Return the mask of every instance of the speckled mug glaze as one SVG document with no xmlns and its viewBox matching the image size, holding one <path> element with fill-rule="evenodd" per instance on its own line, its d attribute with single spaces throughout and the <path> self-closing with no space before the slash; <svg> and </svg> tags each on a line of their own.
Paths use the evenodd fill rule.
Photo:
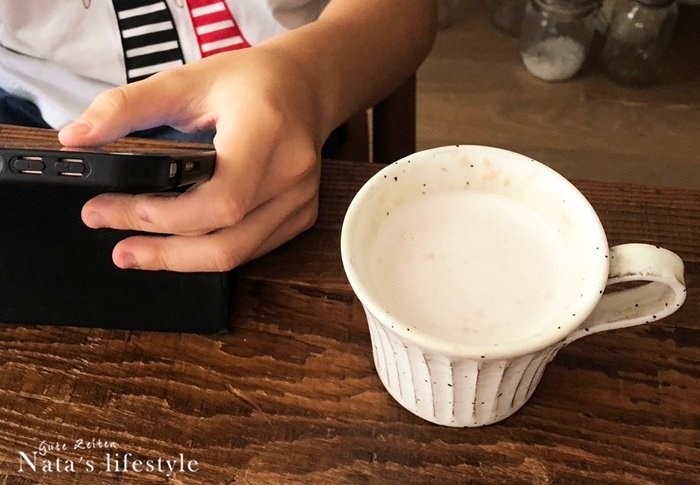
<svg viewBox="0 0 700 485">
<path fill-rule="evenodd" d="M 458 427 L 475 427 L 494 423 L 511 415 L 526 403 L 535 390 L 547 364 L 561 348 L 583 336 L 602 331 L 648 323 L 664 318 L 678 309 L 686 298 L 681 258 L 669 251 L 649 244 L 623 244 L 609 249 L 600 220 L 584 196 L 568 181 L 550 168 L 525 156 L 492 147 L 463 145 L 438 148 L 414 154 L 386 167 L 369 180 L 352 201 L 343 224 L 341 239 L 342 260 L 348 279 L 366 311 L 376 368 L 383 385 L 401 405 L 420 417 L 437 424 Z M 389 314 L 368 282 L 367 261 L 368 248 L 386 213 L 429 191 L 453 191 L 457 189 L 486 191 L 509 196 L 527 205 L 555 226 L 575 255 L 579 286 L 570 303 L 545 331 L 520 340 L 493 345 L 457 343 L 439 338 Z M 630 281 L 647 281 L 645 285 L 603 295 L 607 285 Z"/>
</svg>

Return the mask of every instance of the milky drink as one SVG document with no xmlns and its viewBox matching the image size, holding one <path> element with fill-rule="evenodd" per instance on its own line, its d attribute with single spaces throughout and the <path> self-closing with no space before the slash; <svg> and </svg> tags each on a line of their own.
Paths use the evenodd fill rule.
<svg viewBox="0 0 700 485">
<path fill-rule="evenodd" d="M 389 313 L 406 323 L 448 341 L 471 343 L 496 344 L 519 339 L 541 332 L 554 323 L 553 317 L 561 310 L 572 286 L 566 253 L 556 230 L 534 211 L 523 204 L 504 195 L 461 190 L 427 195 L 410 201 L 389 214 L 379 230 L 371 249 L 370 262 L 371 272 L 380 300 Z"/>
</svg>

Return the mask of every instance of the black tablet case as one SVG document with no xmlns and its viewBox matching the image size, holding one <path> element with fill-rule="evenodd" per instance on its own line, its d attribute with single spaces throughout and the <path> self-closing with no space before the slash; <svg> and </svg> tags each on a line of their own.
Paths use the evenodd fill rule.
<svg viewBox="0 0 700 485">
<path fill-rule="evenodd" d="M 212 333 L 227 329 L 229 320 L 230 290 L 228 273 L 186 273 L 122 270 L 113 265 L 111 255 L 114 244 L 132 233 L 107 229 L 88 229 L 81 220 L 80 213 L 83 203 L 96 194 L 82 188 L 10 184 L 2 184 L 0 188 L 0 323 L 44 324 L 179 332 Z"/>
</svg>

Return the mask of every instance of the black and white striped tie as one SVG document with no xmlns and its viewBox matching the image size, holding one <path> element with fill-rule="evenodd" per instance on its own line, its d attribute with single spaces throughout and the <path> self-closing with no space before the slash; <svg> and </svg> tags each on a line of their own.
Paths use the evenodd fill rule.
<svg viewBox="0 0 700 485">
<path fill-rule="evenodd" d="M 180 43 L 171 13 L 164 0 L 113 0 L 124 52 L 127 82 L 132 82 L 140 80 L 162 70 L 184 64 L 184 59 Z"/>
</svg>

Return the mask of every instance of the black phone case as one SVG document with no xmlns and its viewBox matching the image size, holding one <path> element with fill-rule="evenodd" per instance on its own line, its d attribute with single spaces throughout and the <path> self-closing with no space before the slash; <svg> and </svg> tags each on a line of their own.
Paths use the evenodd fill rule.
<svg viewBox="0 0 700 485">
<path fill-rule="evenodd" d="M 214 333 L 228 328 L 230 300 L 229 273 L 184 273 L 122 270 L 113 265 L 111 254 L 115 243 L 133 233 L 106 229 L 93 230 L 86 227 L 81 220 L 80 212 L 84 202 L 101 191 L 68 186 L 12 184 L 2 184 L 0 190 L 0 323 L 42 324 L 199 333 Z"/>
<path fill-rule="evenodd" d="M 160 191 L 207 180 L 212 176 L 215 162 L 215 151 L 181 150 L 166 154 L 142 154 L 78 151 L 67 151 L 0 147 L 0 184 L 19 183 L 35 185 L 55 185 L 88 188 L 101 191 L 115 191 L 131 193 Z"/>
</svg>

